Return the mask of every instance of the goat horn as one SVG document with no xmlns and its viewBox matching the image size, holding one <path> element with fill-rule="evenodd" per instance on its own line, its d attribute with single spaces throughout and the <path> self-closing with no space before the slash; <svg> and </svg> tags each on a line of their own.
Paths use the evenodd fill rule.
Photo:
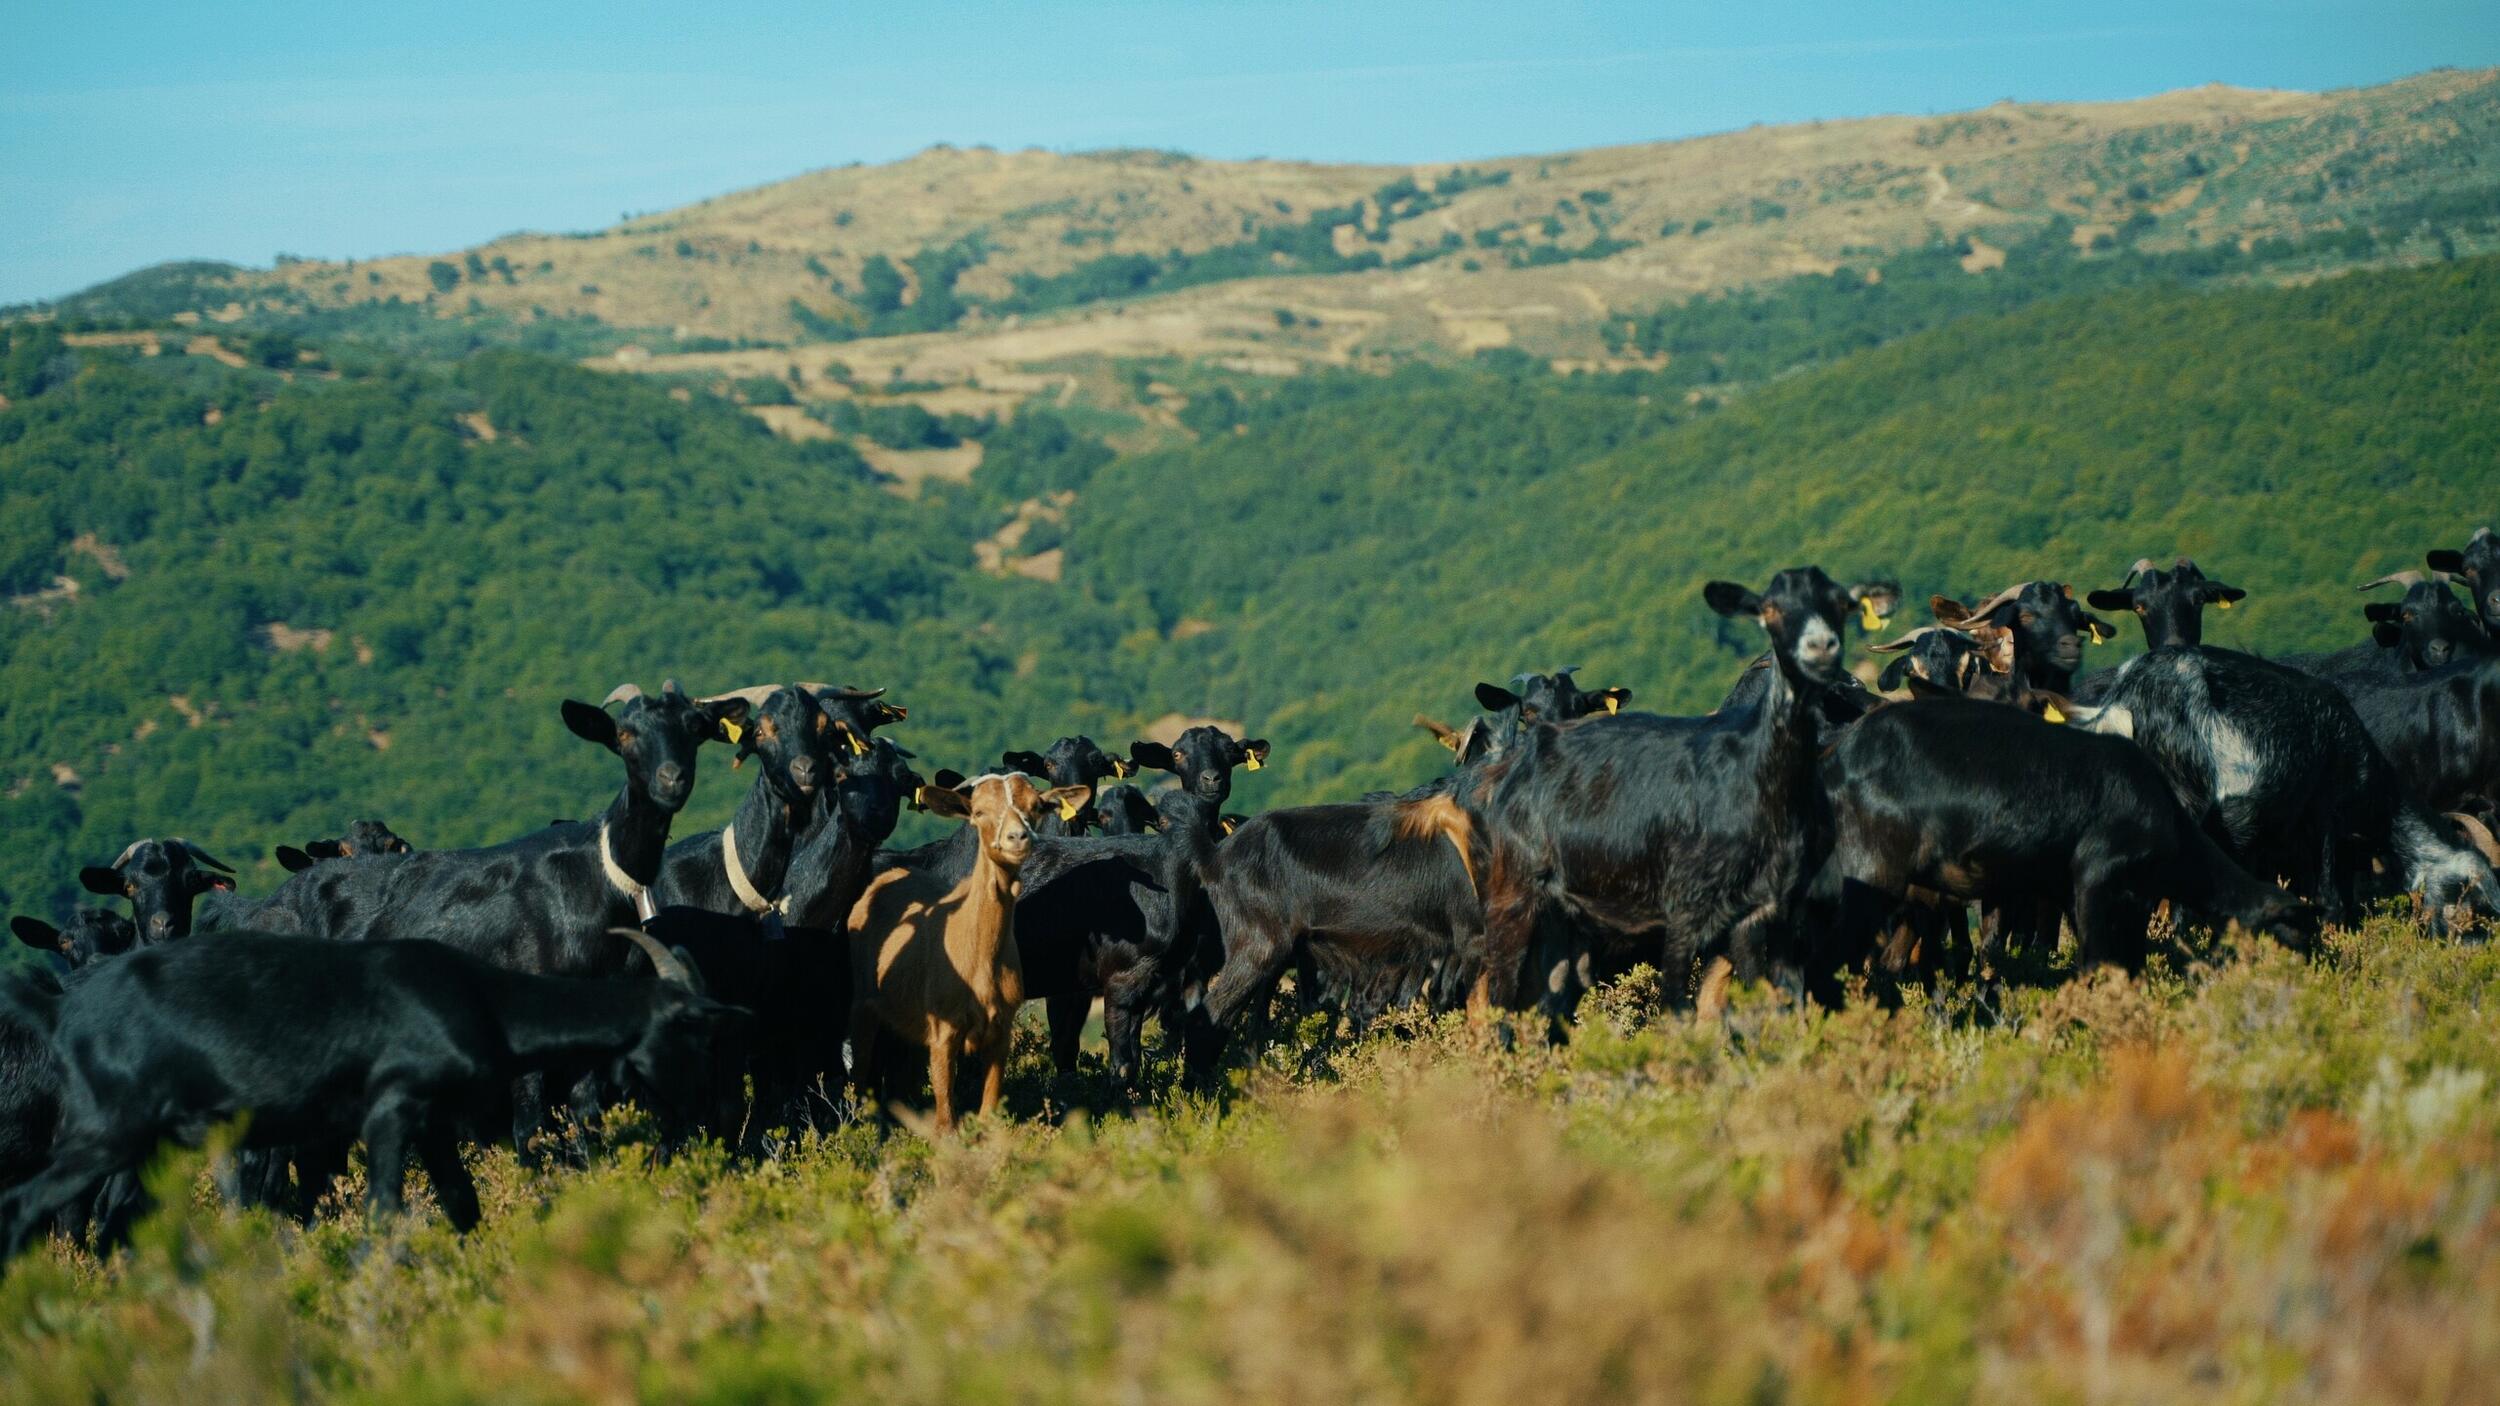
<svg viewBox="0 0 2500 1406">
<path fill-rule="evenodd" d="M 869 700 L 881 697 L 888 690 L 883 687 L 865 690 L 849 686 L 838 686 L 821 682 L 803 682 L 800 686 L 819 695 L 830 695 L 840 699 L 853 700 Z"/>
<path fill-rule="evenodd" d="M 2495 535 L 2493 529 L 2487 525 L 2478 528 L 2469 540 L 2469 545 L 2493 539 Z"/>
<path fill-rule="evenodd" d="M 1911 648 L 1927 634 L 1940 630 L 1952 633 L 1961 633 L 1950 626 L 1938 624 L 1918 627 L 1893 640 L 1867 644 L 1867 649 L 1874 653 L 1895 653 Z"/>
<path fill-rule="evenodd" d="M 209 855 L 203 848 L 187 839 L 177 838 L 174 842 L 184 849 L 192 859 L 209 867 L 230 874 L 234 872 L 229 866 Z"/>
<path fill-rule="evenodd" d="M 1576 664 L 1552 670 L 1552 676 L 1558 679 L 1565 678 L 1579 671 L 1583 666 Z"/>
<path fill-rule="evenodd" d="M 700 698 L 695 701 L 706 704 L 738 699 L 746 701 L 751 707 L 761 708 L 769 697 L 782 689 L 783 685 L 767 684 L 750 686 Z"/>
<path fill-rule="evenodd" d="M 122 851 L 109 867 L 117 870 L 123 867 L 147 841 L 142 840 L 133 842 Z"/>
<path fill-rule="evenodd" d="M 637 684 L 628 683 L 617 686 L 602 702 L 602 707 L 643 697 L 643 691 Z"/>
<path fill-rule="evenodd" d="M 2456 823 L 2465 833 L 2469 841 L 2495 869 L 2500 869 L 2500 838 L 2496 838 L 2490 828 L 2474 816 L 2459 812 L 2446 812 L 2446 817 Z"/>
<path fill-rule="evenodd" d="M 2126 576 L 2122 581 L 2122 589 L 2131 585 L 2137 576 L 2157 569 L 2151 558 L 2140 558 L 2130 567 Z M 2184 566 L 2186 560 L 2182 559 L 2180 564 Z"/>
<path fill-rule="evenodd" d="M 682 696 L 684 691 L 678 680 L 674 678 L 668 678 L 663 681 L 662 690 L 663 695 L 673 694 Z"/>
<path fill-rule="evenodd" d="M 2358 587 L 2357 591 L 2365 592 L 2384 585 L 2395 584 L 2408 587 L 2422 583 L 2425 579 L 2423 573 L 2417 570 L 2406 570 L 2377 578 Z"/>
<path fill-rule="evenodd" d="M 608 930 L 614 935 L 625 938 L 641 949 L 651 961 L 659 979 L 681 986 L 689 987 L 693 986 L 692 974 L 681 959 L 673 952 L 643 931 L 633 928 L 618 927 Z"/>
<path fill-rule="evenodd" d="M 2009 586 L 1970 609 L 1967 618 L 1978 619 L 1992 614 L 1998 609 L 2015 601 L 2032 582 L 2026 581 Z"/>
<path fill-rule="evenodd" d="M 1437 738 L 1446 741 L 1456 735 L 1456 730 L 1447 724 L 1431 718 L 1418 712 L 1412 720 L 1412 726 L 1428 731 Z"/>
</svg>

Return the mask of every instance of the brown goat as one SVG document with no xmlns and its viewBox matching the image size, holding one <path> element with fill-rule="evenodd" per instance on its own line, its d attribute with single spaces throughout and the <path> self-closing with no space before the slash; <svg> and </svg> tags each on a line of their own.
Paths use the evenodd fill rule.
<svg viewBox="0 0 2500 1406">
<path fill-rule="evenodd" d="M 1041 792 L 1025 776 L 992 774 L 952 787 L 924 786 L 920 798 L 931 814 L 964 819 L 978 831 L 978 852 L 969 873 L 952 881 L 941 873 L 899 867 L 876 877 L 854 907 L 850 921 L 854 1000 L 850 1019 L 855 1086 L 873 1097 L 878 1081 L 874 1057 L 880 1030 L 927 1050 L 936 1129 L 944 1133 L 956 1123 L 958 1060 L 968 1060 L 980 1079 L 980 1113 L 993 1114 L 999 1105 L 1015 1015 L 1024 998 L 1022 968 L 1013 928 L 1019 873 L 1030 846 L 1034 816 L 1065 804 L 1080 807 L 1090 799 L 1090 786 L 1072 786 Z"/>
</svg>

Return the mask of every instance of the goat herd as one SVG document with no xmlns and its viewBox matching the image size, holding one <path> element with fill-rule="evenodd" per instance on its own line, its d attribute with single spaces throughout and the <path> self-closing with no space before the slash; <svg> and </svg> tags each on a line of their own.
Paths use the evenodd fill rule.
<svg viewBox="0 0 2500 1406">
<path fill-rule="evenodd" d="M 1900 595 L 1889 582 L 1845 588 L 1813 566 L 1703 592 L 1713 612 L 1758 622 L 1770 646 L 1706 717 L 1631 713 L 1627 689 L 1584 690 L 1570 668 L 1476 688 L 1485 716 L 1439 733 L 1456 767 L 1410 793 L 1228 816 L 1234 770 L 1260 768 L 1270 745 L 1206 725 L 1114 755 L 1077 736 L 978 776 L 922 775 L 882 729 L 907 715 L 878 691 L 801 682 L 695 698 L 675 685 L 562 705 L 568 729 L 618 758 L 624 785 L 603 813 L 479 850 L 420 852 L 376 822 L 279 856 L 292 876 L 257 902 L 236 896 L 230 870 L 185 839 L 143 839 L 81 882 L 132 907 L 12 926 L 52 960 L 0 983 L 0 1252 L 54 1227 L 112 1244 L 144 1202 L 134 1172 L 158 1145 L 245 1120 L 217 1175 L 227 1196 L 308 1217 L 362 1141 L 371 1211 L 395 1214 L 412 1157 L 459 1228 L 479 1217 L 462 1141 L 504 1131 L 529 1153 L 555 1092 L 584 1114 L 630 1097 L 675 1133 L 710 1132 L 755 1155 L 771 1132 L 838 1113 L 825 1091 L 849 1083 L 866 1107 L 916 1096 L 921 1053 L 940 1130 L 968 1097 L 994 1113 L 1017 1007 L 1044 1001 L 1055 1063 L 1069 1071 L 1097 997 L 1116 1080 L 1136 1078 L 1144 1020 L 1158 1016 L 1196 1077 L 1218 1066 L 1229 1029 L 1266 1013 L 1281 981 L 1358 1023 L 1400 1004 L 1503 1012 L 1538 1005 L 1555 1038 L 1588 984 L 1644 961 L 1667 973 L 1670 1003 L 1714 1014 L 1734 982 L 1768 981 L 1794 998 L 1836 1003 L 1853 975 L 1879 994 L 1968 972 L 1973 957 L 2076 938 L 2078 967 L 2139 965 L 2157 912 L 2266 932 L 2297 948 L 2377 897 L 2414 893 L 2438 934 L 2500 911 L 2491 825 L 2500 773 L 2500 542 L 2488 529 L 2400 577 L 2403 600 L 2366 607 L 2373 638 L 2339 654 L 2277 661 L 2200 645 L 2202 613 L 2245 596 L 2186 562 L 2138 565 L 2089 607 L 2138 616 L 2150 651 L 2115 669 L 2078 675 L 2084 643 L 2116 636 L 2062 584 L 2030 580 L 1972 605 L 1935 596 L 1932 623 L 1883 644 L 1878 695 L 1845 667 L 1848 629 L 1882 630 Z M 720 741 L 758 773 L 727 827 L 670 843 L 704 744 Z M 947 840 L 913 850 L 882 849 L 905 806 L 964 822 Z M 1178 779 L 1152 798 L 1124 781 L 1144 769 Z"/>
</svg>

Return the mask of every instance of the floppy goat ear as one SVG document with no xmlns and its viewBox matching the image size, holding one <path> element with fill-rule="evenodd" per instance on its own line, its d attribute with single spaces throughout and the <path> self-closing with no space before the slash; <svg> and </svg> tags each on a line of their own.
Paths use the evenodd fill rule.
<svg viewBox="0 0 2500 1406">
<path fill-rule="evenodd" d="M 1160 770 L 1177 774 L 1181 771 L 1182 766 L 1176 754 L 1165 744 L 1142 740 L 1133 742 L 1130 749 L 1131 759 L 1141 768 Z"/>
<path fill-rule="evenodd" d="M 1041 778 L 1047 778 L 1049 774 L 1048 766 L 1041 756 L 1029 750 L 1011 750 L 1001 754 L 1001 764 L 1011 770 Z"/>
<path fill-rule="evenodd" d="M 1480 707 L 1489 712 L 1497 712 L 1516 707 L 1521 703 L 1520 697 L 1510 690 L 1491 683 L 1479 683 L 1475 688 L 1475 695 Z"/>
<path fill-rule="evenodd" d="M 126 897 L 127 891 L 123 878 L 117 869 L 101 866 L 85 866 L 80 873 L 81 885 L 91 893 L 111 897 Z"/>
<path fill-rule="evenodd" d="M 1238 744 L 1243 756 L 1242 764 L 1249 770 L 1254 771 L 1262 769 L 1270 752 L 1270 743 L 1265 739 L 1251 739 Z"/>
<path fill-rule="evenodd" d="M 2375 643 L 2384 648 L 2394 648 L 2402 642 L 2403 634 L 2402 627 L 2396 623 L 2383 621 L 2373 624 L 2372 636 Z"/>
<path fill-rule="evenodd" d="M 1903 678 L 1911 661 L 1910 655 L 1902 654 L 1892 659 L 1879 674 L 1876 687 L 1885 691 L 1892 691 L 1901 687 Z"/>
<path fill-rule="evenodd" d="M 922 786 L 918 794 L 922 809 L 928 813 L 942 818 L 967 819 L 971 812 L 970 799 L 962 790 L 935 784 Z M 942 782 L 945 773 L 939 775 Z"/>
<path fill-rule="evenodd" d="M 1090 784 L 1054 788 L 1042 794 L 1037 811 L 1055 809 L 1064 821 L 1074 821 L 1091 801 L 1093 792 Z"/>
<path fill-rule="evenodd" d="M 1706 582 L 1703 593 L 1706 604 L 1717 614 L 1730 617 L 1757 615 L 1763 602 L 1756 592 L 1737 583 L 1725 581 Z"/>
<path fill-rule="evenodd" d="M 2197 589 L 2200 603 L 2210 604 L 2222 609 L 2227 609 L 2247 596 L 2246 590 L 2216 581 L 2207 581 Z"/>
<path fill-rule="evenodd" d="M 23 945 L 41 951 L 66 953 L 66 944 L 62 942 L 60 930 L 47 922 L 30 916 L 17 916 L 10 920 L 11 931 Z"/>
<path fill-rule="evenodd" d="M 281 866 L 291 873 L 298 873 L 312 866 L 317 858 L 306 850 L 286 845 L 278 845 L 274 851 L 274 856 Z"/>
<path fill-rule="evenodd" d="M 1633 695 L 1632 690 L 1618 685 L 1599 690 L 1596 695 L 1606 714 L 1615 715 L 1632 700 Z"/>
<path fill-rule="evenodd" d="M 2431 569 L 2442 572 L 2461 573 L 2466 569 L 2462 551 L 2446 549 L 2432 550 L 2426 554 L 2426 563 Z"/>
<path fill-rule="evenodd" d="M 562 715 L 567 728 L 578 737 L 615 751 L 617 747 L 617 728 L 615 719 L 602 708 L 570 699 L 562 701 Z"/>
<path fill-rule="evenodd" d="M 2087 602 L 2093 609 L 2115 612 L 2131 611 L 2135 606 L 2133 589 L 2104 589 L 2091 591 L 2087 597 Z"/>
</svg>

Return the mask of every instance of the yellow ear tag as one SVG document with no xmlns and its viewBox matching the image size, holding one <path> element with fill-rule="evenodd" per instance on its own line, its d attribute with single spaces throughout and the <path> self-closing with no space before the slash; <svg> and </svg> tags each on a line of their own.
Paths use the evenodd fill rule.
<svg viewBox="0 0 2500 1406">
<path fill-rule="evenodd" d="M 855 755 L 865 755 L 869 749 L 865 741 L 856 733 L 846 729 L 846 737 Z"/>
<path fill-rule="evenodd" d="M 2233 602 L 2227 598 L 2219 598 L 2216 602 L 2217 608 L 2227 611 L 2232 608 Z"/>
<path fill-rule="evenodd" d="M 736 721 L 724 720 L 720 725 L 720 731 L 727 742 L 734 745 L 740 742 L 744 734 L 742 729 Z"/>
<path fill-rule="evenodd" d="M 1610 694 L 1604 697 L 1604 706 L 1608 716 L 1619 714 L 1620 700 Z"/>
<path fill-rule="evenodd" d="M 1255 771 L 1262 769 L 1262 760 L 1259 754 L 1252 752 L 1247 755 L 1246 765 L 1248 770 Z"/>
<path fill-rule="evenodd" d="M 1871 633 L 1879 630 L 1882 625 L 1882 617 L 1878 614 L 1872 597 L 1861 598 L 1861 622 L 1863 629 Z"/>
<path fill-rule="evenodd" d="M 2042 716 L 2045 721 L 2052 724 L 2064 724 L 2068 718 L 2052 704 L 2044 706 Z"/>
<path fill-rule="evenodd" d="M 1074 821 L 1082 808 L 1082 803 L 1076 799 L 1063 797 L 1058 803 L 1062 821 Z"/>
<path fill-rule="evenodd" d="M 1227 835 L 1233 833 L 1238 827 L 1238 822 L 1228 817 L 1223 817 L 1219 821 L 1222 832 Z"/>
<path fill-rule="evenodd" d="M 1124 779 L 1137 773 L 1136 763 L 1125 759 L 1115 758 L 1111 760 L 1112 771 L 1115 778 Z"/>
</svg>

